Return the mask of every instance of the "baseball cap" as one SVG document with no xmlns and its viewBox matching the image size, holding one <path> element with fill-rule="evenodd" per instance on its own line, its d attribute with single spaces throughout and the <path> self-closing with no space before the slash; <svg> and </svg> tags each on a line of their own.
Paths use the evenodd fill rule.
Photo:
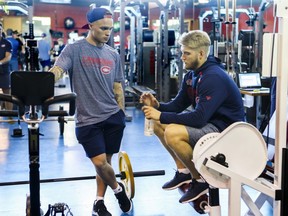
<svg viewBox="0 0 288 216">
<path fill-rule="evenodd" d="M 84 29 L 89 29 L 89 24 L 90 24 L 101 19 L 108 18 L 112 18 L 112 14 L 108 9 L 104 8 L 95 8 L 91 9 L 87 12 L 86 17 L 88 23 L 81 28 Z"/>
</svg>

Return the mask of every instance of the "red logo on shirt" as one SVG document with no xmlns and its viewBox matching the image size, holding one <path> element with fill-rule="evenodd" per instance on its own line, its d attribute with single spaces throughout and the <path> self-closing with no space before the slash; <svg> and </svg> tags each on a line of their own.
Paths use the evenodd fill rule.
<svg viewBox="0 0 288 216">
<path fill-rule="evenodd" d="M 213 97 L 210 96 L 206 96 L 206 100 L 208 101 Z"/>
<path fill-rule="evenodd" d="M 107 66 L 103 66 L 102 68 L 101 66 L 101 72 L 104 74 L 110 74 L 111 72 L 111 68 Z"/>
</svg>

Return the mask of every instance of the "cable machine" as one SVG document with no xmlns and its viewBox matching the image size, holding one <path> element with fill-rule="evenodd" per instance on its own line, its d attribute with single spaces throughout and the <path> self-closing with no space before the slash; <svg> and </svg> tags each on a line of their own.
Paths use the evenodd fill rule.
<svg viewBox="0 0 288 216">
<path fill-rule="evenodd" d="M 160 9 L 160 14 L 159 18 L 160 24 L 159 29 L 156 33 L 155 54 L 155 67 L 154 88 L 159 99 L 164 101 L 168 101 L 170 96 L 169 86 L 170 82 L 170 66 L 169 51 L 170 53 L 168 42 L 169 41 L 168 28 L 169 10 L 177 7 L 179 11 L 180 29 L 181 34 L 184 30 L 184 5 L 183 0 L 179 1 L 170 0 L 165 6 L 159 1 L 153 1 Z M 137 92 L 149 91 L 149 88 L 145 88 L 145 86 L 140 86 L 134 85 L 134 75 L 137 74 L 137 84 L 141 85 L 145 79 L 144 70 L 145 65 L 143 63 L 143 33 L 142 18 L 138 4 L 148 2 L 147 0 L 141 1 L 127 1 L 121 0 L 120 5 L 120 38 L 125 38 L 125 14 L 130 18 L 130 61 L 129 65 L 130 69 L 129 75 L 133 77 L 129 77 L 129 86 L 135 88 Z M 120 52 L 121 60 L 125 65 L 125 43 L 120 43 Z M 179 63 L 179 78 L 182 82 L 183 67 L 182 62 Z M 133 4 L 133 7 L 129 6 Z"/>
</svg>

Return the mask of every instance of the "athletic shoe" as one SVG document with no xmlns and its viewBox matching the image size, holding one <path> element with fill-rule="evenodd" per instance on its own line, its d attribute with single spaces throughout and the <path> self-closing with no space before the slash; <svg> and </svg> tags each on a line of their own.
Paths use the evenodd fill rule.
<svg viewBox="0 0 288 216">
<path fill-rule="evenodd" d="M 183 185 L 184 184 L 190 183 L 192 179 L 190 172 L 189 174 L 179 173 L 179 171 L 176 171 L 174 178 L 168 182 L 165 183 L 162 187 L 162 189 L 167 190 L 172 190 L 177 188 Z"/>
<path fill-rule="evenodd" d="M 181 203 L 185 203 L 193 201 L 199 198 L 200 196 L 208 193 L 209 186 L 208 183 L 204 182 L 198 182 L 197 180 L 193 179 L 189 186 L 189 188 L 184 195 L 180 198 L 179 202 Z"/>
<path fill-rule="evenodd" d="M 100 201 L 95 200 L 93 205 L 92 216 L 111 216 L 113 215 L 109 212 L 108 212 L 106 207 L 104 203 L 104 200 L 98 200 Z"/>
<path fill-rule="evenodd" d="M 117 183 L 121 186 L 122 190 L 122 191 L 116 194 L 115 195 L 118 200 L 119 205 L 122 211 L 125 213 L 129 212 L 132 208 L 132 203 L 130 199 L 128 197 L 126 193 L 124 185 L 120 182 Z"/>
</svg>

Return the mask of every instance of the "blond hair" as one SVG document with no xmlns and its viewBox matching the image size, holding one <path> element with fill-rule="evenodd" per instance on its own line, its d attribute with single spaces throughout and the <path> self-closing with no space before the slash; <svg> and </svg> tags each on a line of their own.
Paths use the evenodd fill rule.
<svg viewBox="0 0 288 216">
<path fill-rule="evenodd" d="M 200 30 L 194 30 L 187 33 L 183 33 L 179 39 L 179 43 L 181 46 L 185 46 L 190 48 L 193 49 L 199 49 L 199 48 L 203 49 L 207 56 L 209 55 L 211 42 L 209 35 L 205 32 Z"/>
</svg>

